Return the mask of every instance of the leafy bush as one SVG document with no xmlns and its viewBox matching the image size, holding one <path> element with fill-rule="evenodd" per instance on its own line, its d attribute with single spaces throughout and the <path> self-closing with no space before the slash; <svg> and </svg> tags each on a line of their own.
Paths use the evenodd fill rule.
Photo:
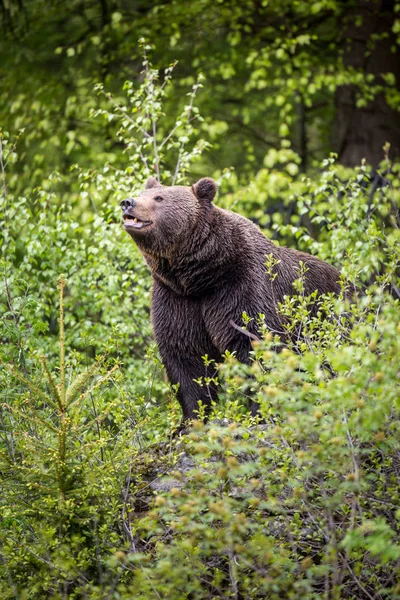
<svg viewBox="0 0 400 600">
<path fill-rule="evenodd" d="M 224 366 L 226 408 L 216 415 L 228 414 L 230 422 L 216 421 L 205 427 L 198 422 L 184 443 L 185 450 L 193 459 L 193 468 L 181 475 L 179 485 L 156 497 L 154 507 L 138 525 L 138 534 L 154 551 L 153 559 L 133 555 L 126 558 L 135 578 L 138 597 L 150 597 L 152 586 L 161 596 L 176 597 L 289 598 L 397 598 L 400 592 L 396 586 L 400 560 L 398 467 L 399 453 L 399 411 L 398 366 L 399 340 L 398 303 L 388 298 L 380 305 L 379 316 L 369 308 L 363 320 L 354 325 L 348 340 L 339 346 L 334 342 L 324 353 L 324 363 L 314 347 L 300 355 L 287 349 L 280 353 L 272 352 L 270 335 L 255 345 L 253 366 L 239 366 L 231 358 Z M 251 377 L 266 425 L 256 425 L 238 414 L 237 402 L 241 389 Z M 329 361 L 332 370 L 326 370 L 325 361 Z"/>
<path fill-rule="evenodd" d="M 288 148 L 269 153 L 249 190 L 242 190 L 233 173 L 221 179 L 226 193 L 220 202 L 260 222 L 271 237 L 317 254 L 342 269 L 344 286 L 354 285 L 358 292 L 354 298 L 304 298 L 301 271 L 293 295 L 279 307 L 291 327 L 300 333 L 298 343 L 275 352 L 277 343 L 259 315 L 259 340 L 254 340 L 252 364 L 243 366 L 229 353 L 218 368 L 221 381 L 220 401 L 207 425 L 197 421 L 186 437 L 168 442 L 168 436 L 179 421 L 180 409 L 163 376 L 151 336 L 149 313 L 150 278 L 134 245 L 125 239 L 118 224 L 117 200 L 142 185 L 154 160 L 160 173 L 183 179 L 188 164 L 206 144 L 191 143 L 194 124 L 185 110 L 164 146 L 165 154 L 156 150 L 166 137 L 157 133 L 167 88 L 147 63 L 141 88 L 126 85 L 126 101 L 105 94 L 97 116 L 117 125 L 114 133 L 125 140 L 129 167 L 92 172 L 76 171 L 81 188 L 79 201 L 60 205 L 55 173 L 28 197 L 15 197 L 6 177 L 17 157 L 15 146 L 3 131 L 1 139 L 2 197 L 0 316 L 0 473 L 0 572 L 3 598 L 155 598 L 400 598 L 399 576 L 399 405 L 398 358 L 400 349 L 399 288 L 399 166 L 384 163 L 384 176 L 377 180 L 366 165 L 346 171 L 330 157 L 310 180 L 297 172 L 298 157 Z M 259 402 L 261 417 L 251 418 L 244 408 L 249 392 Z M 62 272 L 61 297 L 57 307 L 55 283 Z M 266 256 L 266 269 L 273 279 L 273 264 Z M 274 198 L 286 213 L 273 210 Z M 141 137 L 141 128 L 156 133 Z M 317 309 L 309 315 L 310 301 Z"/>
</svg>

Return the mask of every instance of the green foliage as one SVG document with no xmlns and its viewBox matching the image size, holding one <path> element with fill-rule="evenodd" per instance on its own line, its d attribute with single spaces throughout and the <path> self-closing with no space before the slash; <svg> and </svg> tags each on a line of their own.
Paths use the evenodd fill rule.
<svg viewBox="0 0 400 600">
<path fill-rule="evenodd" d="M 276 352 L 278 342 L 259 314 L 259 339 L 254 339 L 251 365 L 239 364 L 231 353 L 218 368 L 221 384 L 220 402 L 207 425 L 197 421 L 185 437 L 168 443 L 168 436 L 180 420 L 180 408 L 163 377 L 151 335 L 149 309 L 150 279 L 136 247 L 122 234 L 117 215 L 118 200 L 140 188 L 150 172 L 168 181 L 184 181 L 190 165 L 208 144 L 199 140 L 203 124 L 193 104 L 199 84 L 187 81 L 186 109 L 168 110 L 175 100 L 170 70 L 161 77 L 145 59 L 142 83 L 128 81 L 122 94 L 99 85 L 99 96 L 90 95 L 94 126 L 124 148 L 88 171 L 84 161 L 67 176 L 74 179 L 71 196 L 65 195 L 66 175 L 34 173 L 32 188 L 17 181 L 20 172 L 31 167 L 17 161 L 21 141 L 2 131 L 0 139 L 1 194 L 0 371 L 0 594 L 2 598 L 109 599 L 151 598 L 400 599 L 398 583 L 400 557 L 399 526 L 399 395 L 398 368 L 400 322 L 399 166 L 386 158 L 380 180 L 365 164 L 350 171 L 329 158 L 312 178 L 301 173 L 301 158 L 287 145 L 267 153 L 247 188 L 235 173 L 222 177 L 223 203 L 258 221 L 275 240 L 312 252 L 343 269 L 342 297 L 305 298 L 303 280 L 307 268 L 302 264 L 293 292 L 279 307 L 294 342 Z M 334 1 L 293 5 L 298 14 L 338 9 Z M 250 23 L 246 4 L 232 16 L 237 36 Z M 260 405 L 261 417 L 251 418 L 244 409 L 249 393 Z M 124 24 L 115 11 L 105 30 L 120 37 Z M 56 55 L 72 59 L 82 51 L 72 44 Z M 266 255 L 266 271 L 274 282 L 274 261 Z M 228 64 L 221 62 L 217 71 L 230 81 Z M 93 37 L 90 43 L 104 49 L 105 39 Z M 59 306 L 54 287 L 61 273 Z M 234 53 L 237 39 L 229 33 L 229 46 Z M 306 46 L 312 41 L 302 38 L 295 45 Z M 251 317 L 243 314 L 244 328 Z"/>
<path fill-rule="evenodd" d="M 9 576 L 10 592 L 23 597 L 40 595 L 45 590 L 50 593 L 67 586 L 69 582 L 83 578 L 81 573 L 95 564 L 89 548 L 95 545 L 97 560 L 103 547 L 107 549 L 119 539 L 112 528 L 112 515 L 120 508 L 115 494 L 122 480 L 113 467 L 113 456 L 128 457 L 121 453 L 120 443 L 127 443 L 127 436 L 120 427 L 119 441 L 110 448 L 111 432 L 99 427 L 114 407 L 115 401 L 103 406 L 100 388 L 115 376 L 118 365 L 103 371 L 104 357 L 100 357 L 93 365 L 67 384 L 63 304 L 63 293 L 66 281 L 60 278 L 60 335 L 59 385 L 56 376 L 50 372 L 46 359 L 42 357 L 42 381 L 32 380 L 21 371 L 1 361 L 11 378 L 8 386 L 12 391 L 13 381 L 20 383 L 25 391 L 18 396 L 11 395 L 10 403 L 2 404 L 2 418 L 3 442 L 0 457 L 3 478 L 2 495 L 2 550 Z M 43 563 L 52 571 L 45 575 L 39 567 L 36 576 L 34 568 Z M 43 390 L 43 378 L 47 385 Z"/>
<path fill-rule="evenodd" d="M 129 169 L 136 179 L 151 176 L 154 172 L 158 180 L 169 181 L 171 185 L 177 184 L 184 179 L 185 174 L 194 158 L 200 156 L 202 152 L 208 145 L 204 140 L 200 140 L 188 151 L 187 146 L 195 133 L 193 121 L 202 122 L 198 108 L 193 104 L 198 91 L 202 86 L 200 76 L 188 94 L 188 103 L 176 118 L 173 126 L 170 131 L 166 131 L 163 139 L 158 139 L 157 130 L 161 126 L 161 131 L 165 117 L 163 106 L 171 86 L 171 79 L 176 63 L 165 69 L 163 75 L 163 82 L 157 86 L 159 73 L 148 61 L 145 47 L 144 51 L 143 72 L 144 80 L 137 90 L 132 81 L 126 81 L 124 85 L 128 100 L 128 106 L 119 104 L 110 93 L 105 93 L 103 85 L 99 84 L 95 87 L 99 93 L 105 96 L 111 104 L 113 110 L 99 109 L 93 112 L 92 117 L 103 116 L 107 122 L 119 118 L 119 129 L 114 136 L 123 142 L 130 155 L 130 162 Z M 172 174 L 167 168 L 169 155 L 175 156 L 175 163 Z"/>
<path fill-rule="evenodd" d="M 67 5 L 57 0 L 50 7 L 42 0 L 19 1 L 7 0 L 0 11 L 2 71 L 0 94 L 0 123 L 13 134 L 23 127 L 25 131 L 21 146 L 24 158 L 12 179 L 19 192 L 25 193 L 43 181 L 54 168 L 61 172 L 63 196 L 78 192 L 69 170 L 77 162 L 82 168 L 101 168 L 105 162 L 119 166 L 121 159 L 120 142 L 109 129 L 88 119 L 89 112 L 101 109 L 91 87 L 99 83 L 117 95 L 126 79 L 136 88 L 140 85 L 141 49 L 137 41 L 144 38 L 152 48 L 153 62 L 159 70 L 179 61 L 176 69 L 177 85 L 168 98 L 164 134 L 174 122 L 174 110 L 187 104 L 187 87 L 195 84 L 198 73 L 202 73 L 208 84 L 200 99 L 200 110 L 205 116 L 196 139 L 211 141 L 213 148 L 194 169 L 196 174 L 209 175 L 234 166 L 241 180 L 249 183 L 261 167 L 266 153 L 275 148 L 291 146 L 301 158 L 301 169 L 315 167 L 332 149 L 332 140 L 342 153 L 341 140 L 335 140 L 339 123 L 359 124 L 357 162 L 374 146 L 373 138 L 360 140 L 362 133 L 379 124 L 370 118 L 375 111 L 380 114 L 388 135 L 394 135 L 396 116 L 387 109 L 399 110 L 398 62 L 399 24 L 399 2 L 370 1 L 367 5 L 336 0 L 285 1 L 275 2 L 248 0 L 244 2 L 200 0 L 189 3 L 179 0 L 172 3 L 144 0 L 133 5 L 125 0 L 73 0 Z M 349 106 L 357 108 L 350 114 L 339 112 L 338 94 L 343 90 L 350 90 Z M 358 46 L 352 58 L 352 42 L 355 38 Z M 376 152 L 380 159 L 383 140 Z"/>
</svg>

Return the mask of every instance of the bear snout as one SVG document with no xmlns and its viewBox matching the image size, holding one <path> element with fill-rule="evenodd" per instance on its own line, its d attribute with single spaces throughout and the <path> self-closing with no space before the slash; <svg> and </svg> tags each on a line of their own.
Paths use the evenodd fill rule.
<svg viewBox="0 0 400 600">
<path fill-rule="evenodd" d="M 119 204 L 124 212 L 130 209 L 130 208 L 134 208 L 136 206 L 136 202 L 135 199 L 131 198 L 128 198 L 124 200 Z"/>
</svg>

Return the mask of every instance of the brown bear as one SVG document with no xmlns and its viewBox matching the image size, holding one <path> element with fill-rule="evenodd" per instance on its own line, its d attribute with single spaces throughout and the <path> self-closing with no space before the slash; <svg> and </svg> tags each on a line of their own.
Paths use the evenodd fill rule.
<svg viewBox="0 0 400 600">
<path fill-rule="evenodd" d="M 138 246 L 149 266 L 153 277 L 152 308 L 152 320 L 157 344 L 171 384 L 179 383 L 178 398 L 182 408 L 184 421 L 195 418 L 199 401 L 208 409 L 217 394 L 217 385 L 200 386 L 196 379 L 213 376 L 206 368 L 202 357 L 207 356 L 218 363 L 226 350 L 234 352 L 239 361 L 250 362 L 251 337 L 257 334 L 256 323 L 259 313 L 265 314 L 265 322 L 271 331 L 284 338 L 281 318 L 277 312 L 277 305 L 285 296 L 294 294 L 293 281 L 299 278 L 299 264 L 302 260 L 307 269 L 305 276 L 305 294 L 334 292 L 340 293 L 339 273 L 335 268 L 315 257 L 302 252 L 273 244 L 254 223 L 240 215 L 214 206 L 212 202 L 216 192 L 216 184 L 211 178 L 203 178 L 191 187 L 181 186 L 163 186 L 150 176 L 143 193 L 134 198 L 129 198 L 121 202 L 125 229 Z M 248 326 L 249 336 L 240 331 L 243 312 L 253 319 Z M 273 255 L 275 278 L 266 271 L 266 255 Z"/>
</svg>

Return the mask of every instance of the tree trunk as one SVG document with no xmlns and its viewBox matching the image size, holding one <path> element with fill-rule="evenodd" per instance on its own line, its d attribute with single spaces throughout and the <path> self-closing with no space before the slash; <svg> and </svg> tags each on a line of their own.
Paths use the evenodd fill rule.
<svg viewBox="0 0 400 600">
<path fill-rule="evenodd" d="M 391 144 L 390 156 L 397 159 L 400 155 L 400 107 L 394 111 L 388 104 L 384 94 L 379 94 L 364 107 L 356 107 L 357 89 L 352 85 L 338 87 L 336 98 L 336 149 L 341 163 L 347 166 L 359 165 L 363 157 L 376 168 L 384 156 L 383 147 L 387 141 Z M 391 30 L 395 16 L 393 0 L 359 0 L 354 3 L 350 2 L 345 12 L 342 24 L 344 29 L 343 50 L 344 65 L 374 75 L 376 83 L 385 85 L 380 73 L 394 73 L 397 89 L 400 82 L 400 57 L 395 38 Z M 384 38 L 378 40 L 370 52 L 368 44 L 373 36 L 385 34 Z"/>
</svg>

